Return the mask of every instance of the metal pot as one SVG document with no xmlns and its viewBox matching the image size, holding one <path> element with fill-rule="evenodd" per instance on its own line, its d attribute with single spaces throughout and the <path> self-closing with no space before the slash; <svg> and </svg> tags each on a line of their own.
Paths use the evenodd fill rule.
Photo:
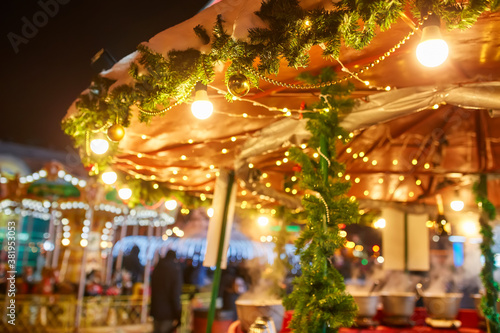
<svg viewBox="0 0 500 333">
<path fill-rule="evenodd" d="M 382 302 L 383 306 L 383 312 L 384 316 L 393 317 L 405 317 L 409 318 L 413 315 L 417 298 L 414 292 L 388 292 L 386 293 L 381 293 Z"/>
<path fill-rule="evenodd" d="M 379 301 L 379 295 L 374 293 L 369 294 L 367 293 L 361 294 L 363 293 L 351 293 L 357 305 L 359 310 L 357 316 L 359 318 L 371 318 L 375 316 L 377 312 L 377 309 Z"/>
<path fill-rule="evenodd" d="M 259 317 L 271 317 L 275 325 L 275 330 L 279 332 L 282 328 L 284 312 L 284 308 L 281 300 L 258 300 L 238 299 L 235 303 L 236 305 L 238 318 L 240 321 L 242 331 L 247 332 L 252 324 Z"/>
<path fill-rule="evenodd" d="M 423 298 L 424 305 L 427 311 L 428 317 L 435 319 L 442 319 L 451 320 L 455 319 L 457 315 L 460 308 L 460 304 L 463 294 L 461 293 L 432 294 L 428 293 L 424 293 Z"/>
</svg>

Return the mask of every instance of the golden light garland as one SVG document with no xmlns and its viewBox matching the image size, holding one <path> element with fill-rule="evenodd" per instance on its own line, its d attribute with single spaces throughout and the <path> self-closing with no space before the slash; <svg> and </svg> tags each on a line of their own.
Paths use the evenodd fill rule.
<svg viewBox="0 0 500 333">
<path fill-rule="evenodd" d="M 194 85 L 186 95 L 177 100 L 174 104 L 170 105 L 164 109 L 152 111 L 143 109 L 137 102 L 135 105 L 141 113 L 143 113 L 149 116 L 155 116 L 160 115 L 183 103 L 188 99 L 194 89 Z"/>
<path fill-rule="evenodd" d="M 258 77 L 262 80 L 277 86 L 293 89 L 303 90 L 316 89 L 322 88 L 341 83 L 353 78 L 359 79 L 357 76 L 374 67 L 391 55 L 416 33 L 414 32 L 419 29 L 429 17 L 433 13 L 428 12 L 412 31 L 409 32 L 403 39 L 377 59 L 369 64 L 354 72 L 349 72 L 348 76 L 333 81 L 329 81 L 316 84 L 292 84 L 283 82 L 269 78 L 257 71 L 255 68 L 242 64 L 242 67 L 252 74 Z"/>
</svg>

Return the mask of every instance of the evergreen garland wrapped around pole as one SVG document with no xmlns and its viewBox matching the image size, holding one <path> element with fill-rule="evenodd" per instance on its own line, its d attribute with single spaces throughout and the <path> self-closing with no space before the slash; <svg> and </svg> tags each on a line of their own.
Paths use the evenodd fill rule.
<svg viewBox="0 0 500 333">
<path fill-rule="evenodd" d="M 346 292 L 343 277 L 333 266 L 330 260 L 336 250 L 344 245 L 345 239 L 339 236 L 339 224 L 349 224 L 357 222 L 359 217 L 357 204 L 354 198 L 349 198 L 346 194 L 350 186 L 349 182 L 344 181 L 337 176 L 344 173 L 344 166 L 335 160 L 337 140 L 347 141 L 350 137 L 339 125 L 339 116 L 348 112 L 353 107 L 353 100 L 348 98 L 352 85 L 336 86 L 321 88 L 321 100 L 313 107 L 324 111 L 316 113 L 308 113 L 309 120 L 307 126 L 312 135 L 308 143 L 308 152 L 295 147 L 290 150 L 290 157 L 301 165 L 300 184 L 306 191 L 303 202 L 307 215 L 307 223 L 296 243 L 297 251 L 301 259 L 302 274 L 294 280 L 294 291 L 283 301 L 286 307 L 295 311 L 289 327 L 298 332 L 336 332 L 342 326 L 351 326 L 358 309 L 353 298 Z M 335 73 L 328 67 L 317 78 L 308 74 L 302 75 L 300 79 L 310 82 L 323 82 L 334 79 Z M 311 156 L 316 151 L 320 154 L 319 161 Z"/>
<path fill-rule="evenodd" d="M 480 177 L 479 183 L 475 184 L 474 190 L 476 195 L 476 201 L 481 211 L 480 220 L 480 232 L 483 238 L 480 248 L 485 260 L 484 266 L 481 271 L 481 279 L 486 292 L 481 301 L 481 308 L 484 314 L 488 328 L 488 332 L 500 333 L 500 320 L 496 306 L 498 298 L 499 287 L 498 283 L 494 280 L 495 261 L 492 247 L 494 244 L 492 227 L 489 223 L 490 220 L 494 220 L 496 215 L 496 210 L 493 204 L 487 199 L 487 175 L 483 174 Z"/>
</svg>

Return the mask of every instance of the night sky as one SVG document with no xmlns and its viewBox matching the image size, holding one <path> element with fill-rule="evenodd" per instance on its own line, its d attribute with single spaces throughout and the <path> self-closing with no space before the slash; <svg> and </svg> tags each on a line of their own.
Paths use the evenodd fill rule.
<svg viewBox="0 0 500 333">
<path fill-rule="evenodd" d="M 120 0 L 39 0 L 2 0 L 0 6 L 2 34 L 2 40 L 0 48 L 1 69 L 0 140 L 14 142 L 67 151 L 72 148 L 71 140 L 61 130 L 60 123 L 71 103 L 77 98 L 81 91 L 88 87 L 95 73 L 91 66 L 91 58 L 103 47 L 117 60 L 134 51 L 139 43 L 146 40 L 163 30 L 194 16 L 209 0 L 148 0 L 144 1 Z M 29 24 L 38 23 L 39 27 L 30 30 Z"/>
</svg>

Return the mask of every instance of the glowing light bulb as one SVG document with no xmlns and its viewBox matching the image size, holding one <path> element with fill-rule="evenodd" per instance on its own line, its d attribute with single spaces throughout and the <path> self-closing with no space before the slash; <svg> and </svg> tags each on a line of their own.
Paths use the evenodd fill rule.
<svg viewBox="0 0 500 333">
<path fill-rule="evenodd" d="M 212 207 L 207 209 L 207 214 L 209 217 L 213 217 L 214 213 L 214 209 Z"/>
<path fill-rule="evenodd" d="M 463 201 L 461 200 L 458 189 L 456 189 L 453 201 L 450 204 L 450 208 L 451 206 L 452 210 L 457 211 L 457 212 L 462 211 L 465 205 Z"/>
<path fill-rule="evenodd" d="M 374 227 L 377 229 L 380 229 L 385 228 L 386 224 L 386 220 L 382 218 L 381 218 L 374 223 Z"/>
<path fill-rule="evenodd" d="M 126 200 L 130 199 L 132 195 L 132 190 L 129 188 L 125 187 L 120 189 L 119 188 L 118 194 L 121 199 Z"/>
<path fill-rule="evenodd" d="M 177 201 L 173 200 L 168 200 L 170 201 L 166 201 L 165 204 L 166 209 L 171 210 L 173 210 L 177 208 Z"/>
<path fill-rule="evenodd" d="M 416 51 L 416 55 L 419 62 L 423 65 L 427 67 L 436 67 L 442 64 L 447 58 L 449 53 L 449 49 L 447 43 L 442 39 L 439 26 L 428 26 L 423 28 L 422 33 L 422 37 L 421 41 L 417 47 Z"/>
<path fill-rule="evenodd" d="M 90 147 L 93 153 L 94 152 L 96 154 L 101 155 L 107 152 L 109 148 L 109 143 L 107 140 L 103 139 L 93 139 L 90 143 Z"/>
<path fill-rule="evenodd" d="M 268 224 L 269 223 L 269 219 L 267 217 L 263 216 L 262 216 L 260 217 L 259 217 L 257 222 L 258 222 L 259 225 L 264 226 Z"/>
<path fill-rule="evenodd" d="M 81 239 L 80 243 L 81 247 L 86 247 L 88 244 L 88 240 L 86 239 Z"/>
<path fill-rule="evenodd" d="M 70 244 L 70 240 L 67 238 L 63 238 L 61 241 L 62 245 L 64 246 L 68 246 Z"/>
<path fill-rule="evenodd" d="M 112 171 L 107 171 L 109 172 L 104 172 L 101 176 L 102 181 L 106 184 L 109 185 L 110 185 L 114 184 L 117 180 L 117 176 L 116 172 Z"/>
<path fill-rule="evenodd" d="M 463 201 L 461 200 L 453 200 L 450 204 L 451 209 L 458 212 L 459 211 L 463 210 L 463 209 L 465 205 Z"/>
<path fill-rule="evenodd" d="M 192 103 L 191 108 L 192 114 L 198 119 L 203 120 L 208 118 L 212 115 L 213 111 L 213 104 L 209 101 L 207 92 L 206 88 L 197 88 L 195 95 L 195 101 Z"/>
</svg>

